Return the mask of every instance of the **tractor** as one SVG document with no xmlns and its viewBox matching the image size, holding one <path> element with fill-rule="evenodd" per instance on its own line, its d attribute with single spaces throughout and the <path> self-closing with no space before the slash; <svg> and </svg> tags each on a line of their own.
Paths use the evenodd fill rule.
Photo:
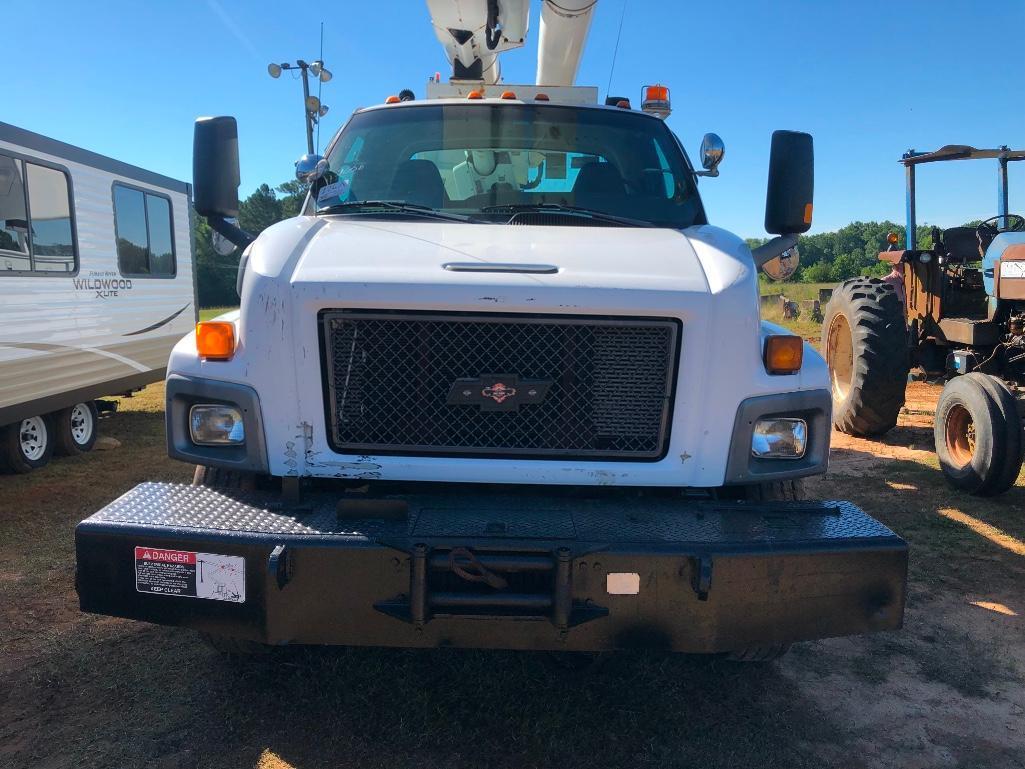
<svg viewBox="0 0 1025 769">
<path fill-rule="evenodd" d="M 906 169 L 906 247 L 899 249 L 897 235 L 888 235 L 889 249 L 878 256 L 892 267 L 886 278 L 856 277 L 838 285 L 824 313 L 822 342 L 831 378 L 834 427 L 848 434 L 865 437 L 880 436 L 894 427 L 905 400 L 905 390 L 911 368 L 921 371 L 928 380 L 945 382 L 934 419 L 934 440 L 941 470 L 952 486 L 978 496 L 998 495 L 1013 486 L 1020 472 L 1025 444 L 1021 420 L 1025 411 L 1025 218 L 1008 212 L 1008 163 L 1025 160 L 1025 150 L 983 149 L 950 144 L 928 154 L 909 150 L 900 160 Z M 932 247 L 920 247 L 916 235 L 916 168 L 927 163 L 981 159 L 997 160 L 999 197 L 996 215 L 969 227 L 931 228 Z"/>
</svg>

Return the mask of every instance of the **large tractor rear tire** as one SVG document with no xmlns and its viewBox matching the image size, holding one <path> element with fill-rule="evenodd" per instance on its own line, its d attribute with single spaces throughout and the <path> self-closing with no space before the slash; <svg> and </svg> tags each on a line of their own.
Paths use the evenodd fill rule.
<svg viewBox="0 0 1025 769">
<path fill-rule="evenodd" d="M 833 425 L 842 432 L 863 437 L 882 435 L 896 425 L 898 415 L 905 401 L 905 391 L 909 369 L 909 353 L 903 303 L 893 287 L 880 279 L 863 277 L 847 280 L 835 289 L 824 314 L 822 343 L 830 374 L 833 399 Z"/>
</svg>

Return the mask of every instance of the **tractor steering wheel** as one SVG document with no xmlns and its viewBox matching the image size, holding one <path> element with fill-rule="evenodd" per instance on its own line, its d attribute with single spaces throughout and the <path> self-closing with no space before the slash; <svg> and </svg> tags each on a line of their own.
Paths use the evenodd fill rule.
<svg viewBox="0 0 1025 769">
<path fill-rule="evenodd" d="M 1025 231 L 1025 217 L 1015 214 L 1008 214 L 1005 216 L 996 215 L 983 221 L 977 226 L 976 231 L 980 238 L 985 235 L 991 238 L 1000 232 L 1016 232 Z M 1001 230 L 1000 225 L 1001 220 L 1006 220 L 1006 225 Z"/>
</svg>

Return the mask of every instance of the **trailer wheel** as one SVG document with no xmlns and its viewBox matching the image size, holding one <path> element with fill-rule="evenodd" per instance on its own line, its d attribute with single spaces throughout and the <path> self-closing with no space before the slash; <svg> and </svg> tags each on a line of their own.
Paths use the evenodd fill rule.
<svg viewBox="0 0 1025 769">
<path fill-rule="evenodd" d="M 750 663 L 761 663 L 770 662 L 784 656 L 791 649 L 791 644 L 787 643 L 775 644 L 748 647 L 744 649 L 727 653 L 725 658 L 729 661 L 733 662 Z"/>
<path fill-rule="evenodd" d="M 945 385 L 938 402 L 934 424 L 934 440 L 941 469 L 948 482 L 955 488 L 979 496 L 992 496 L 1006 491 L 1016 480 L 1021 467 L 1023 446 L 1022 425 L 1012 396 L 1003 383 L 992 377 L 977 372 L 955 377 Z"/>
<path fill-rule="evenodd" d="M 57 412 L 55 416 L 55 453 L 59 455 L 72 456 L 91 451 L 98 436 L 98 411 L 94 402 L 89 401 L 75 404 L 69 408 Z"/>
<path fill-rule="evenodd" d="M 842 432 L 858 436 L 878 436 L 896 425 L 898 415 L 905 401 L 905 389 L 910 366 L 907 331 L 903 303 L 891 285 L 877 278 L 853 278 L 835 288 L 826 310 L 822 328 L 822 344 L 830 375 L 833 400 L 833 425 Z"/>
<path fill-rule="evenodd" d="M 52 420 L 46 415 L 29 417 L 0 429 L 0 467 L 10 473 L 27 473 L 48 464 L 52 456 L 54 447 L 54 432 Z"/>
</svg>

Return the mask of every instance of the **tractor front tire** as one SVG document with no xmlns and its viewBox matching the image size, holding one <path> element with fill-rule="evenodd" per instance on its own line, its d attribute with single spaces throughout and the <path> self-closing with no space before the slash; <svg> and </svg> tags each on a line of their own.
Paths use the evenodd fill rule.
<svg viewBox="0 0 1025 769">
<path fill-rule="evenodd" d="M 849 279 L 836 288 L 826 309 L 822 329 L 822 345 L 830 376 L 833 401 L 833 425 L 842 432 L 861 437 L 879 436 L 894 427 L 904 402 L 910 361 L 903 303 L 893 287 L 879 278 L 862 278 Z"/>
<path fill-rule="evenodd" d="M 1001 380 L 991 376 L 975 372 L 955 377 L 945 385 L 938 401 L 934 424 L 934 439 L 941 470 L 948 481 L 954 488 L 979 496 L 994 496 L 1008 490 L 1016 481 L 1022 467 L 1023 445 L 1022 422 L 1013 396 Z"/>
</svg>

